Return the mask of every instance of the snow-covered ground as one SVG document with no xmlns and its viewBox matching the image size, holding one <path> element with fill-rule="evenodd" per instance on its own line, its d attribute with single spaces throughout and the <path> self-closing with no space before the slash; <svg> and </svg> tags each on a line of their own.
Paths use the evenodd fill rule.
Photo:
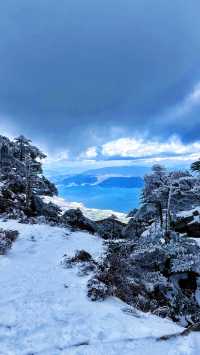
<svg viewBox="0 0 200 355">
<path fill-rule="evenodd" d="M 152 315 L 139 313 L 140 318 L 123 312 L 125 304 L 117 299 L 111 298 L 103 302 L 91 302 L 87 297 L 87 291 L 86 287 L 88 276 L 78 276 L 78 268 L 64 269 L 60 263 L 64 254 L 73 255 L 75 250 L 84 249 L 91 253 L 94 258 L 99 258 L 103 250 L 102 240 L 96 236 L 92 236 L 86 233 L 79 232 L 69 233 L 67 229 L 42 225 L 28 225 L 20 224 L 15 221 L 0 222 L 0 228 L 9 229 L 17 229 L 20 234 L 17 240 L 6 256 L 0 256 L 0 355 L 150 355 L 198 355 L 200 351 L 200 337 L 197 332 L 187 337 L 179 337 L 166 341 L 157 341 L 156 337 L 166 334 L 170 334 L 182 330 L 177 325 L 168 320 L 162 319 Z"/>
</svg>

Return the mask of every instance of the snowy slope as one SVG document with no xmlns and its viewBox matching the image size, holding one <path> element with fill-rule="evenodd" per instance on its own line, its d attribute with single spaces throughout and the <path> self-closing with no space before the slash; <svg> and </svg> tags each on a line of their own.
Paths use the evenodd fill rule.
<svg viewBox="0 0 200 355">
<path fill-rule="evenodd" d="M 144 355 L 158 355 L 162 354 L 177 355 L 198 355 L 200 350 L 200 341 L 197 333 L 187 337 L 179 337 L 173 340 L 162 342 L 156 341 L 155 337 L 165 334 L 169 334 L 181 330 L 178 326 L 170 321 L 161 319 L 152 315 L 139 313 L 140 317 L 131 316 L 121 310 L 127 305 L 113 297 L 103 302 L 92 302 L 87 298 L 86 291 L 87 276 L 77 276 L 78 271 L 77 267 L 70 269 L 64 269 L 60 264 L 63 254 L 73 255 L 75 250 L 84 249 L 91 253 L 94 258 L 99 258 L 103 250 L 102 240 L 95 236 L 80 232 L 69 233 L 66 229 L 44 225 L 26 225 L 20 224 L 15 221 L 0 222 L 0 228 L 17 229 L 20 233 L 19 237 L 8 254 L 0 257 L 0 355 Z"/>
</svg>

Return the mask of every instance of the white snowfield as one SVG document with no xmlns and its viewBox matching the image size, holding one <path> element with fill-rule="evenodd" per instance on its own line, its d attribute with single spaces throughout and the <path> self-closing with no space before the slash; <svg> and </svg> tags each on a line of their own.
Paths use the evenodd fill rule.
<svg viewBox="0 0 200 355">
<path fill-rule="evenodd" d="M 115 298 L 110 298 L 103 302 L 92 302 L 87 297 L 87 285 L 88 276 L 78 276 L 78 268 L 64 269 L 60 263 L 64 254 L 74 255 L 75 250 L 84 249 L 91 253 L 94 258 L 99 258 L 103 250 L 102 240 L 96 236 L 92 236 L 86 233 L 79 232 L 69 233 L 67 229 L 42 225 L 30 225 L 20 224 L 15 221 L 0 222 L 0 228 L 18 230 L 20 234 L 13 246 L 6 256 L 0 256 L 0 355 L 163 355 L 200 355 L 200 336 L 197 332 L 187 337 L 179 337 L 166 341 L 157 341 L 155 337 L 183 330 L 171 321 L 162 319 L 152 315 L 139 312 L 140 318 L 122 311 L 126 304 Z"/>
</svg>

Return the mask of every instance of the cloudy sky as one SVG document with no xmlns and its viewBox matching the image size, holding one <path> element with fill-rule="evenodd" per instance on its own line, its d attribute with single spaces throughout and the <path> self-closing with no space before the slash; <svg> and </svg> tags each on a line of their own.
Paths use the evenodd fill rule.
<svg viewBox="0 0 200 355">
<path fill-rule="evenodd" d="M 12 136 L 21 133 L 30 137 L 50 154 L 51 161 L 67 159 L 109 161 L 141 159 L 151 161 L 155 159 L 168 159 L 173 161 L 193 159 L 200 155 L 200 20 L 200 0 L 150 0 L 1 0 L 0 6 L 0 133 Z"/>
</svg>

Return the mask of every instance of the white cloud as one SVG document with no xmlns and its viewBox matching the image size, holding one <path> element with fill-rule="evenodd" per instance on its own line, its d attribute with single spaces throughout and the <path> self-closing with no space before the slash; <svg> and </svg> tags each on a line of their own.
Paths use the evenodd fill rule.
<svg viewBox="0 0 200 355">
<path fill-rule="evenodd" d="M 69 152 L 67 151 L 60 151 L 62 152 L 54 153 L 55 154 L 49 153 L 47 151 L 47 158 L 45 159 L 45 163 L 48 164 L 57 163 L 62 162 L 69 159 Z"/>
<path fill-rule="evenodd" d="M 161 162 L 166 165 L 189 164 L 193 161 L 197 160 L 200 156 L 200 141 L 185 144 L 178 136 L 174 135 L 164 141 L 157 139 L 151 139 L 136 137 L 125 137 L 110 141 L 100 146 L 91 146 L 86 151 L 82 152 L 79 156 L 72 160 L 68 151 L 60 152 L 56 154 L 48 154 L 48 158 L 45 162 L 46 165 L 55 166 L 64 166 L 72 168 L 78 167 L 84 169 L 86 167 L 96 167 L 98 163 L 102 166 L 119 165 L 138 164 L 151 165 L 157 162 Z M 126 164 L 124 161 L 126 158 Z"/>
<path fill-rule="evenodd" d="M 85 155 L 84 153 L 86 159 L 89 159 L 96 158 L 98 154 L 97 152 L 97 148 L 94 146 L 92 147 L 90 147 L 86 150 Z"/>
<path fill-rule="evenodd" d="M 172 155 L 185 155 L 197 153 L 200 155 L 200 141 L 189 144 L 183 144 L 181 140 L 177 136 L 173 136 L 163 143 L 157 140 L 145 140 L 141 138 L 138 139 L 134 138 L 123 138 L 113 141 L 107 143 L 102 146 L 102 154 L 106 157 L 112 157 L 117 156 L 125 158 L 133 157 L 136 158 L 148 157 L 157 156 L 157 157 L 165 155 L 169 156 Z"/>
</svg>

